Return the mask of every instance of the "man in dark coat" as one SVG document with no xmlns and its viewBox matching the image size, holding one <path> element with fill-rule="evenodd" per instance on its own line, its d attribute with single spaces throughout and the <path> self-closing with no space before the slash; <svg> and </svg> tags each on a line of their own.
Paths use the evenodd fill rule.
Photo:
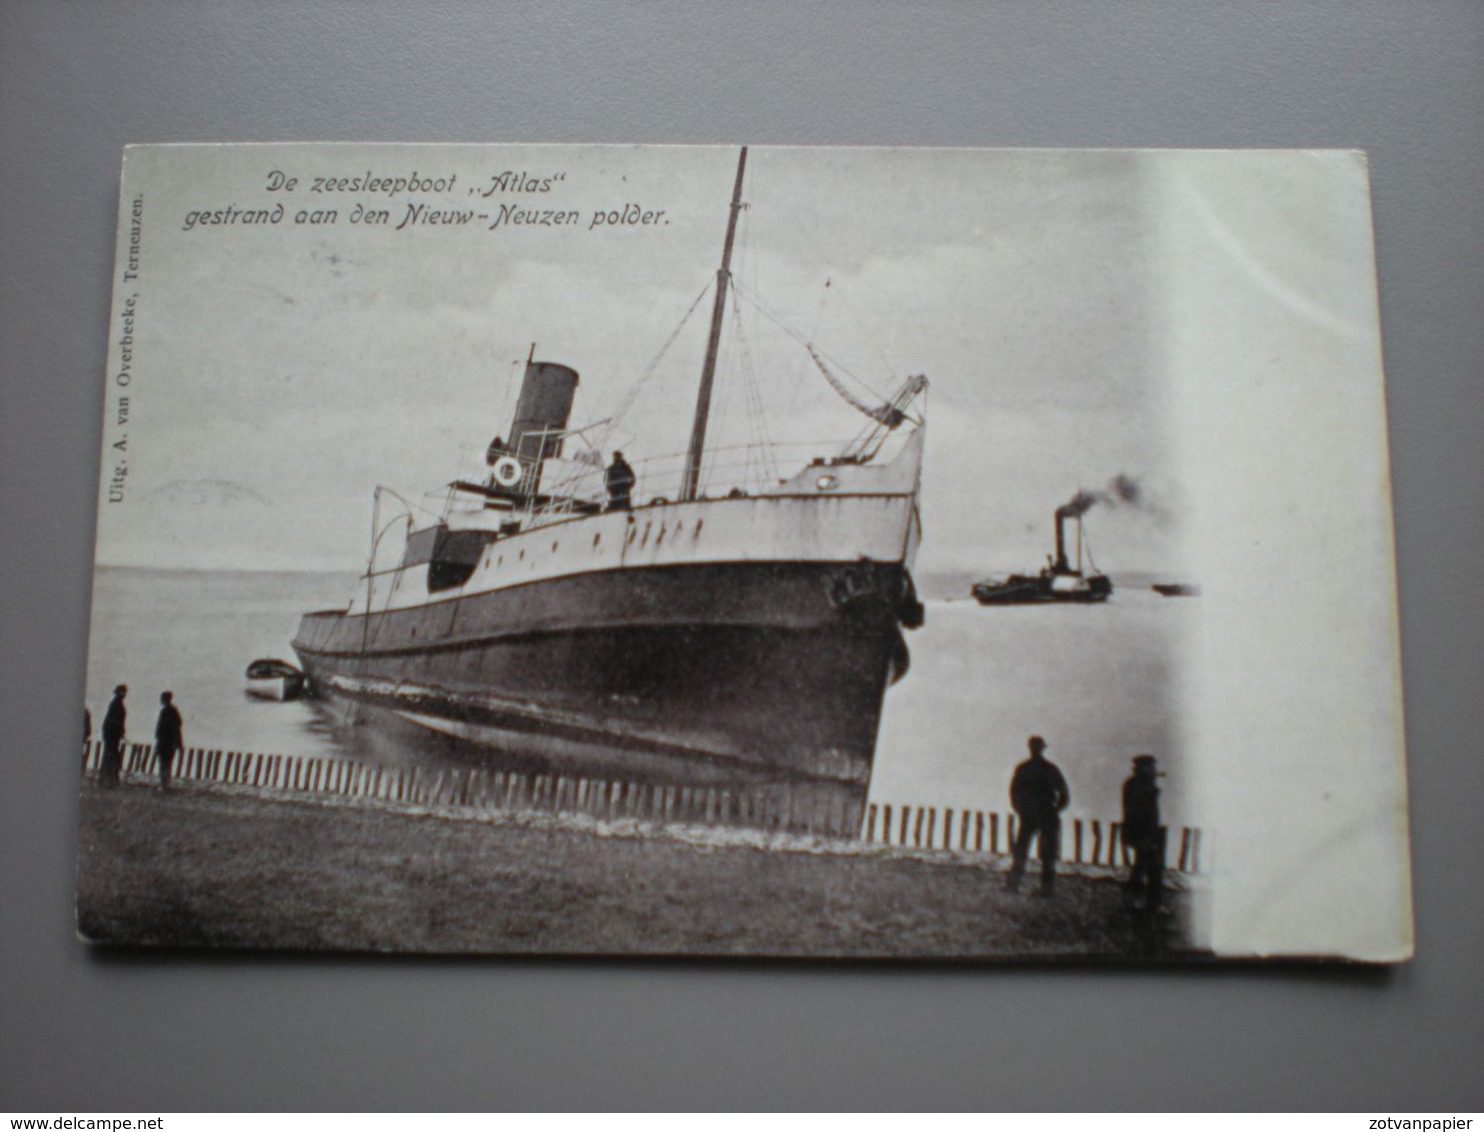
<svg viewBox="0 0 1484 1132">
<path fill-rule="evenodd" d="M 1160 822 L 1158 774 L 1155 757 L 1142 753 L 1133 759 L 1133 772 L 1123 785 L 1122 793 L 1123 815 L 1122 834 L 1125 845 L 1132 850 L 1134 859 L 1126 889 L 1135 906 L 1154 912 L 1161 904 L 1165 849 L 1165 832 Z"/>
<path fill-rule="evenodd" d="M 625 460 L 621 451 L 614 451 L 613 462 L 606 470 L 605 480 L 609 498 L 609 510 L 629 510 L 632 505 L 631 494 L 637 478 L 632 468 Z"/>
<path fill-rule="evenodd" d="M 161 707 L 155 731 L 155 749 L 162 793 L 169 790 L 172 764 L 175 756 L 183 747 L 181 714 L 174 705 L 172 692 L 166 690 L 160 696 Z"/>
<path fill-rule="evenodd" d="M 1057 860 L 1059 855 L 1060 813 L 1069 805 L 1070 793 L 1065 778 L 1057 767 L 1044 757 L 1046 742 L 1039 736 L 1031 736 L 1028 741 L 1029 758 L 1017 766 L 1010 786 L 1010 799 L 1018 820 L 1018 831 L 1013 847 L 1012 867 L 1008 880 L 1009 891 L 1016 891 L 1025 873 L 1031 840 L 1038 837 L 1041 866 L 1041 894 L 1048 897 L 1054 893 Z"/>
<path fill-rule="evenodd" d="M 100 765 L 99 784 L 110 788 L 119 784 L 122 767 L 122 747 L 126 731 L 126 712 L 124 701 L 128 686 L 118 684 L 108 707 L 102 727 L 103 752 Z"/>
</svg>

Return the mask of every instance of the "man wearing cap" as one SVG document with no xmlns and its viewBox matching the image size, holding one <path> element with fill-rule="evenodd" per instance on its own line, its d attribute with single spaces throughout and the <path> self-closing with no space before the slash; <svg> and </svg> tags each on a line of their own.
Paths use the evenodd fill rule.
<svg viewBox="0 0 1484 1132">
<path fill-rule="evenodd" d="M 1161 904 L 1164 863 L 1164 831 L 1160 822 L 1158 774 L 1155 757 L 1142 753 L 1132 760 L 1133 772 L 1125 782 L 1122 789 L 1124 843 L 1133 851 L 1134 859 L 1126 889 L 1134 904 L 1152 912 Z"/>
<path fill-rule="evenodd" d="M 1010 799 L 1018 820 L 1018 832 L 1014 843 L 1012 865 L 1007 884 L 1009 891 L 1016 891 L 1025 872 L 1031 840 L 1038 837 L 1041 865 L 1041 896 L 1051 896 L 1054 891 L 1057 860 L 1059 853 L 1060 813 L 1069 805 L 1070 795 L 1065 778 L 1057 767 L 1044 757 L 1046 742 L 1041 736 L 1031 736 L 1028 741 L 1029 758 L 1017 766 L 1010 786 Z"/>
<path fill-rule="evenodd" d="M 108 707 L 102 727 L 103 751 L 98 779 L 101 785 L 111 787 L 119 785 L 122 763 L 122 746 L 125 734 L 126 712 L 124 701 L 128 688 L 122 684 L 115 687 L 113 698 Z"/>
</svg>

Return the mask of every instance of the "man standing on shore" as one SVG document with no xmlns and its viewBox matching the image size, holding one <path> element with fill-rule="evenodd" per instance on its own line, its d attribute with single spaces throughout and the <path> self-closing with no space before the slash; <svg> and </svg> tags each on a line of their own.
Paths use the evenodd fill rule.
<svg viewBox="0 0 1484 1132">
<path fill-rule="evenodd" d="M 1134 859 L 1127 885 L 1129 896 L 1135 907 L 1153 913 L 1161 904 L 1164 863 L 1165 835 L 1160 821 L 1158 776 L 1155 757 L 1142 753 L 1133 759 L 1133 772 L 1122 787 L 1123 818 L 1122 833 L 1125 845 L 1133 851 Z"/>
<path fill-rule="evenodd" d="M 160 696 L 161 708 L 157 722 L 155 736 L 155 752 L 158 763 L 160 782 L 159 790 L 163 793 L 170 789 L 171 768 L 175 755 L 182 749 L 182 721 L 179 711 L 173 704 L 173 693 L 165 690 Z"/>
<path fill-rule="evenodd" d="M 1028 741 L 1029 758 L 1017 766 L 1010 786 L 1010 799 L 1018 820 L 1018 830 L 1013 849 L 1012 865 L 1007 884 L 1009 891 L 1017 891 L 1026 869 L 1031 840 L 1038 837 L 1041 866 L 1040 895 L 1050 897 L 1054 892 L 1057 861 L 1059 854 L 1060 814 L 1069 805 L 1070 795 L 1065 778 L 1057 767 L 1044 757 L 1046 742 L 1041 736 L 1031 736 Z"/>
<path fill-rule="evenodd" d="M 124 701 L 128 686 L 120 684 L 115 688 L 113 697 L 108 707 L 102 727 L 103 752 L 99 772 L 99 784 L 108 787 L 113 787 L 119 784 L 122 767 L 122 748 L 126 727 L 126 712 Z"/>
</svg>

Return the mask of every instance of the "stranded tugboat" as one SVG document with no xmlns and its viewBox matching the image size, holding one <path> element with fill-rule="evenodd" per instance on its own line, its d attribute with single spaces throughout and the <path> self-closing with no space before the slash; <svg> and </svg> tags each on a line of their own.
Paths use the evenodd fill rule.
<svg viewBox="0 0 1484 1132">
<path fill-rule="evenodd" d="M 376 567 L 376 542 L 404 519 L 383 520 L 379 490 L 369 567 L 348 607 L 304 614 L 293 644 L 315 693 L 385 710 L 428 728 L 526 756 L 577 774 L 708 785 L 801 784 L 829 795 L 838 833 L 858 831 L 870 778 L 883 696 L 909 664 L 902 630 L 922 623 L 911 572 L 921 533 L 918 500 L 924 432 L 922 419 L 908 411 L 927 380 L 911 377 L 888 404 L 861 408 L 874 422 L 847 450 L 749 490 L 701 483 L 705 439 L 746 161 L 745 148 L 739 161 L 690 441 L 678 486 L 662 484 L 658 475 L 616 459 L 605 476 L 601 452 L 579 450 L 583 430 L 567 426 L 580 375 L 570 367 L 529 357 L 511 431 L 490 447 L 488 482 L 456 481 L 441 519 L 417 531 L 407 513 L 405 550 L 394 568 Z M 893 435 L 893 459 L 874 460 Z"/>
<path fill-rule="evenodd" d="M 1077 502 L 1083 497 L 1080 492 L 1078 499 L 1058 509 L 1054 515 L 1056 554 L 1037 575 L 1014 574 L 1002 579 L 987 579 L 971 585 L 971 594 L 980 604 L 988 605 L 1030 604 L 1054 602 L 1093 603 L 1106 601 L 1113 591 L 1112 581 L 1093 566 L 1087 574 L 1083 572 L 1084 538 L 1082 515 L 1086 508 Z M 1076 524 L 1076 566 L 1069 562 L 1066 549 L 1065 526 L 1070 520 Z M 1087 561 L 1091 564 L 1090 550 Z"/>
</svg>

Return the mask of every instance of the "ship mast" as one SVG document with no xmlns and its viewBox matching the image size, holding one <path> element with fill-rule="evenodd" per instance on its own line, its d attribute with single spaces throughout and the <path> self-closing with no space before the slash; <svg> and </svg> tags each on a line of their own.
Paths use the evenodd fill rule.
<svg viewBox="0 0 1484 1132">
<path fill-rule="evenodd" d="M 686 457 L 680 501 L 691 501 L 696 499 L 724 312 L 726 292 L 730 276 L 730 262 L 738 216 L 741 210 L 741 196 L 747 152 L 745 145 L 740 154 L 721 263 L 717 276 L 712 318 L 692 432 Z"/>
</svg>

